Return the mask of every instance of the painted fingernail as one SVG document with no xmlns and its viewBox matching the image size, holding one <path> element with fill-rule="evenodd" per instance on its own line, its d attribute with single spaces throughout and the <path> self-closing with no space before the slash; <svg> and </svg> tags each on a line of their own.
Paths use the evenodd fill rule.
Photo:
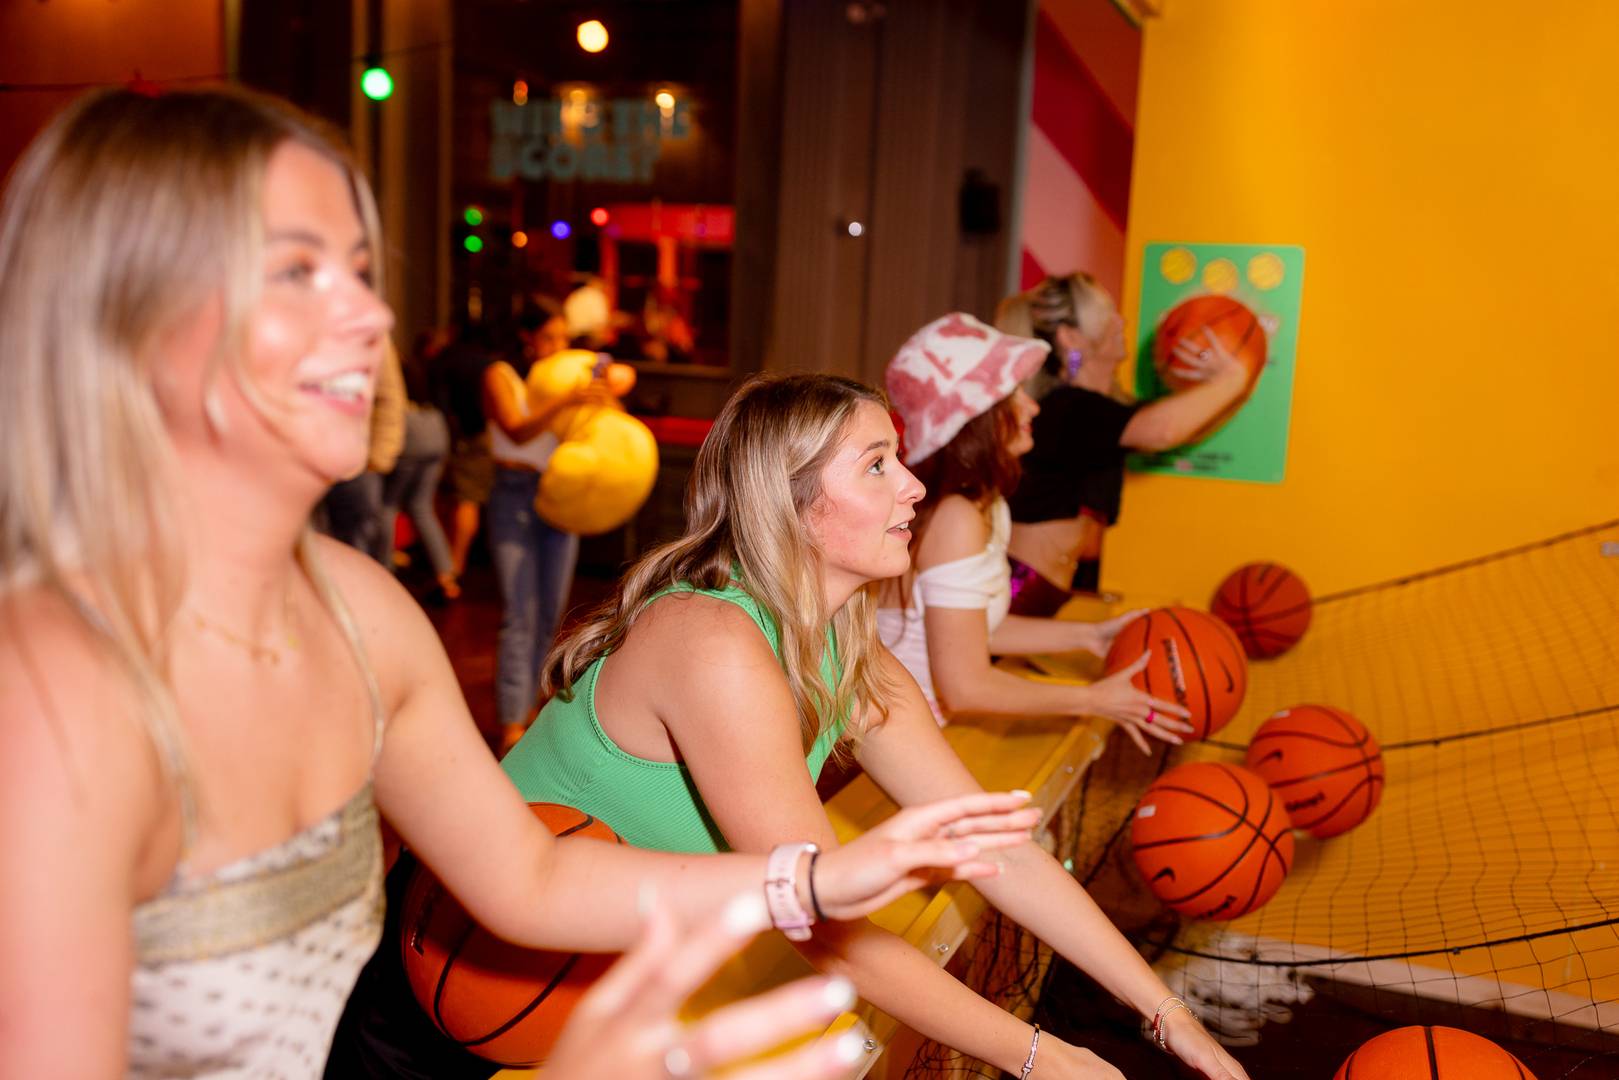
<svg viewBox="0 0 1619 1080">
<path fill-rule="evenodd" d="M 638 886 L 636 907 L 638 915 L 642 920 L 646 919 L 651 913 L 656 904 L 657 896 L 657 888 L 655 884 L 645 880 Z"/>
<path fill-rule="evenodd" d="M 834 977 L 828 981 L 823 991 L 823 999 L 828 1008 L 840 1012 L 845 1011 L 853 1006 L 856 1000 L 855 989 L 849 980 L 839 977 Z"/>
<path fill-rule="evenodd" d="M 834 1045 L 834 1054 L 839 1062 L 846 1065 L 850 1065 L 860 1060 L 865 1053 L 865 1038 L 857 1032 L 848 1032 L 838 1037 Z"/>
<path fill-rule="evenodd" d="M 1032 793 L 1024 789 L 1014 789 L 1009 793 L 1027 800 L 1032 798 Z"/>
<path fill-rule="evenodd" d="M 749 891 L 740 895 L 729 902 L 723 911 L 722 920 L 727 931 L 737 935 L 756 933 L 770 926 L 769 916 L 763 896 Z"/>
</svg>

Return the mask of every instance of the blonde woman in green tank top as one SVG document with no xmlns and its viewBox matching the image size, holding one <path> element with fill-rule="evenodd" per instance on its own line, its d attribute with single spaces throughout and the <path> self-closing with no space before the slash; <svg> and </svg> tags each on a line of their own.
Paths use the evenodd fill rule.
<svg viewBox="0 0 1619 1080">
<path fill-rule="evenodd" d="M 768 851 L 789 838 L 807 837 L 828 852 L 839 844 L 814 785 L 829 753 L 849 753 L 900 806 L 980 790 L 944 738 L 916 683 L 876 638 L 873 585 L 908 569 L 909 523 L 924 489 L 899 461 L 897 435 L 882 396 L 859 384 L 828 375 L 759 376 L 739 389 L 721 412 L 697 457 L 689 488 L 686 537 L 649 552 L 626 573 L 616 596 L 557 646 L 548 659 L 543 691 L 555 694 L 503 765 L 528 799 L 563 801 L 597 815 L 632 842 L 672 851 Z M 849 975 L 861 995 L 917 1032 L 1016 1075 L 1038 1079 L 1119 1076 L 1096 1055 L 1035 1030 L 972 992 L 902 939 L 864 920 L 821 927 L 799 948 L 820 968 Z M 1161 1010 L 1167 1048 L 1210 1080 L 1238 1080 L 1246 1074 L 1183 1007 L 1167 1008 L 1170 991 L 1068 872 L 1033 842 L 1001 853 L 1002 874 L 976 883 L 987 899 L 1150 1019 Z M 981 380 L 994 381 L 996 353 L 987 341 L 977 348 Z"/>
</svg>

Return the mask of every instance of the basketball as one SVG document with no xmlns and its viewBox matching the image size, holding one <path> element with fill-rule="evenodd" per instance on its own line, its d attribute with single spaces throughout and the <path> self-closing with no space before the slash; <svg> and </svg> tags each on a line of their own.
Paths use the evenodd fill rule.
<svg viewBox="0 0 1619 1080">
<path fill-rule="evenodd" d="M 1155 609 L 1129 623 L 1116 635 L 1105 660 L 1105 674 L 1111 674 L 1133 663 L 1149 647 L 1153 655 L 1146 667 L 1132 678 L 1135 685 L 1158 699 L 1173 701 L 1188 709 L 1193 730 L 1188 739 L 1202 739 L 1226 725 L 1241 705 L 1247 686 L 1246 660 L 1234 634 L 1224 623 L 1208 614 L 1184 606 Z"/>
<path fill-rule="evenodd" d="M 1150 890 L 1166 906 L 1187 917 L 1222 920 L 1240 917 L 1265 904 L 1282 884 L 1293 862 L 1294 850 L 1291 822 L 1278 796 L 1254 773 L 1239 766 L 1211 763 L 1191 763 L 1168 770 L 1146 790 L 1131 819 L 1130 840 L 1134 862 Z"/>
<path fill-rule="evenodd" d="M 1203 295 L 1186 300 L 1170 310 L 1160 322 L 1152 344 L 1153 364 L 1160 378 L 1171 390 L 1179 390 L 1195 384 L 1198 379 L 1175 357 L 1175 345 L 1184 338 L 1198 351 L 1208 347 L 1203 330 L 1210 329 L 1231 354 L 1247 370 L 1250 387 L 1257 378 L 1265 363 L 1267 351 L 1266 333 L 1254 313 L 1239 301 L 1227 296 Z"/>
<path fill-rule="evenodd" d="M 583 993 L 617 958 L 607 954 L 584 954 L 527 949 L 509 943 L 482 929 L 425 867 L 419 867 L 408 886 L 402 908 L 401 947 L 406 977 L 421 1007 L 445 1035 L 474 1054 L 506 1066 L 531 1066 L 542 1062 Z M 531 803 L 530 808 L 558 838 L 585 837 L 616 843 L 623 843 L 606 825 L 579 810 L 548 803 Z"/>
<path fill-rule="evenodd" d="M 1250 740 L 1245 763 L 1279 794 L 1296 828 L 1305 830 L 1320 840 L 1341 834 L 1364 821 L 1378 805 L 1385 782 L 1385 770 L 1378 741 L 1358 719 L 1341 709 L 1317 705 L 1301 705 L 1279 711 L 1261 724 Z"/>
<path fill-rule="evenodd" d="M 1290 570 L 1275 563 L 1259 562 L 1241 566 L 1222 581 L 1213 598 L 1210 611 L 1234 630 L 1247 655 L 1254 659 L 1271 658 L 1284 653 L 1298 641 L 1308 629 L 1312 618 L 1312 599 L 1304 582 Z"/>
<path fill-rule="evenodd" d="M 1386 1032 L 1365 1042 L 1346 1059 L 1335 1074 L 1334 1080 L 1441 1080 L 1452 1077 L 1464 1077 L 1468 1080 L 1535 1080 L 1534 1074 L 1513 1055 L 1489 1040 L 1469 1032 L 1442 1026 L 1409 1026 Z"/>
</svg>

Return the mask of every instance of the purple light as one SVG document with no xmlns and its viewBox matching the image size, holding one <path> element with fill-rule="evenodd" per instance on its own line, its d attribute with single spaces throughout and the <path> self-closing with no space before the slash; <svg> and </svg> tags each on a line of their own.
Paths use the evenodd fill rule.
<svg viewBox="0 0 1619 1080">
<path fill-rule="evenodd" d="M 567 222 L 562 220 L 556 220 L 551 225 L 549 231 L 554 238 L 560 240 L 566 240 L 571 234 L 571 228 Z"/>
</svg>

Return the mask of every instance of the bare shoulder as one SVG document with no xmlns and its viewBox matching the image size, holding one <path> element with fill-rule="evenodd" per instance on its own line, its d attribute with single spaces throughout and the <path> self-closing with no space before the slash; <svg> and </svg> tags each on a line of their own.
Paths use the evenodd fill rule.
<svg viewBox="0 0 1619 1080">
<path fill-rule="evenodd" d="M 443 657 L 443 647 L 437 633 L 419 604 L 391 573 L 367 555 L 328 536 L 315 537 L 315 556 L 354 619 L 369 661 L 380 684 L 385 702 L 392 706 L 405 696 L 417 673 L 438 667 L 424 662 Z"/>
<path fill-rule="evenodd" d="M 0 835 L 10 835 L 12 827 L 25 827 L 34 834 L 55 829 L 74 836 L 78 824 L 99 819 L 102 838 L 132 858 L 141 838 L 162 811 L 166 800 L 158 754 L 142 722 L 141 708 L 131 679 L 101 639 L 69 602 L 45 589 L 29 589 L 0 595 L 0 752 Z"/>
<path fill-rule="evenodd" d="M 358 624 L 368 649 L 375 643 L 386 647 L 395 635 L 423 631 L 432 634 L 431 625 L 418 603 L 391 573 L 369 556 L 341 542 L 318 534 L 315 538 L 315 551 L 321 565 Z"/>
<path fill-rule="evenodd" d="M 918 543 L 914 558 L 918 571 L 981 553 L 990 540 L 990 526 L 982 509 L 964 496 L 950 495 L 941 500 Z"/>
<path fill-rule="evenodd" d="M 767 639 L 754 619 L 736 603 L 701 593 L 670 593 L 650 603 L 632 625 L 629 643 L 639 650 L 653 651 L 673 665 L 690 669 L 695 665 L 750 668 L 762 665 L 779 672 L 779 665 Z"/>
</svg>

